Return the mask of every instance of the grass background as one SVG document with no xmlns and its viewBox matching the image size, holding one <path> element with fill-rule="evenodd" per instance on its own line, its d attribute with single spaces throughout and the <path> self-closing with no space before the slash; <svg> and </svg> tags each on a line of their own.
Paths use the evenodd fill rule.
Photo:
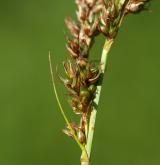
<svg viewBox="0 0 160 165">
<path fill-rule="evenodd" d="M 61 133 L 64 123 L 58 111 L 58 108 L 52 90 L 49 73 L 48 56 L 48 51 L 51 50 L 53 57 L 53 65 L 60 64 L 67 56 L 63 32 L 66 30 L 64 26 L 64 18 L 69 15 L 75 18 L 75 6 L 73 0 L 68 1 L 64 0 L 38 0 L 17 0 L 11 1 L 9 0 L 1 1 L 0 10 L 0 165 L 65 165 L 63 164 L 72 165 L 79 164 L 79 159 L 80 151 L 74 142 Z M 155 0 L 151 5 L 152 13 L 145 12 L 138 15 L 131 15 L 126 18 L 110 54 L 108 65 L 108 71 L 105 77 L 102 95 L 100 103 L 96 127 L 96 132 L 94 142 L 93 165 L 160 165 L 160 76 L 160 55 L 159 51 L 160 41 L 160 11 L 159 2 Z M 96 40 L 97 47 L 93 49 L 92 54 L 96 59 L 100 59 L 101 48 L 105 39 L 101 37 Z M 71 113 L 64 94 L 65 91 L 61 84 L 57 82 L 58 90 L 67 113 Z"/>
</svg>

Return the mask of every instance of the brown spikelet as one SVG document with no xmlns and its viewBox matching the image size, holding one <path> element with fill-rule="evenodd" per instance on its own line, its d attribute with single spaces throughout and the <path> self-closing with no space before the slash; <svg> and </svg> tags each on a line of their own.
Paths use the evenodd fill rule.
<svg viewBox="0 0 160 165">
<path fill-rule="evenodd" d="M 76 38 L 78 38 L 80 30 L 77 24 L 69 17 L 68 16 L 65 20 L 66 25 L 70 31 L 72 35 Z"/>
<path fill-rule="evenodd" d="M 147 2 L 149 2 L 149 0 L 129 0 L 128 5 L 127 3 L 125 10 L 126 8 L 126 13 L 138 13 L 143 10 L 144 10 L 144 8 Z"/>
</svg>

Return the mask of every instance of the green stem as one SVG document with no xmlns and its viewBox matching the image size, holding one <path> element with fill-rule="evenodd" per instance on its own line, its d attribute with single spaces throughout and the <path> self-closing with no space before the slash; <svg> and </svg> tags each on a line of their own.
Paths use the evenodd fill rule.
<svg viewBox="0 0 160 165">
<path fill-rule="evenodd" d="M 81 165 L 90 165 L 90 161 L 88 156 L 86 152 L 82 151 L 81 160 Z"/>
<path fill-rule="evenodd" d="M 91 113 L 90 117 L 89 126 L 87 142 L 86 147 L 87 155 L 83 152 L 82 151 L 81 160 L 81 165 L 89 165 L 90 158 L 92 146 L 93 139 L 94 133 L 95 124 L 97 112 L 97 107 L 99 106 L 94 106 Z M 102 53 L 101 62 L 101 68 L 102 74 L 104 74 L 107 62 L 107 60 L 108 54 L 112 45 L 114 40 L 112 39 L 108 39 L 110 40 L 106 40 L 104 46 Z M 97 87 L 96 95 L 96 99 L 95 97 L 94 103 L 97 105 L 99 104 L 100 96 L 101 92 L 102 84 Z"/>
<path fill-rule="evenodd" d="M 94 106 L 92 111 L 91 113 L 89 125 L 89 129 L 87 143 L 86 148 L 89 159 L 90 157 L 91 151 L 93 138 L 95 125 L 96 118 L 97 112 L 97 107 L 99 103 L 101 93 L 102 85 L 102 84 L 97 87 L 97 92 L 96 97 L 94 101 L 94 104 L 95 102 L 96 106 Z M 101 69 L 103 74 L 104 74 L 106 67 L 108 56 L 108 54 L 112 45 L 114 40 L 112 39 L 108 39 L 110 40 L 106 40 L 102 53 L 101 62 Z"/>
<path fill-rule="evenodd" d="M 103 76 L 102 79 L 102 83 L 97 87 L 96 96 L 95 101 L 94 99 L 95 107 L 94 105 L 90 116 L 89 126 L 87 142 L 86 147 L 86 149 L 89 161 L 90 159 L 92 146 L 94 133 L 95 128 L 95 124 L 96 120 L 98 106 L 100 98 L 102 88 L 103 80 Z M 108 56 L 108 54 L 114 41 L 114 39 L 106 39 L 103 49 L 101 59 L 101 70 L 103 75 L 104 75 L 106 68 Z M 128 4 L 128 0 L 118 0 L 119 8 L 121 9 L 127 2 Z M 119 30 L 119 28 L 121 25 L 125 15 L 125 14 L 124 10 L 121 15 L 121 20 L 120 18 L 119 23 L 117 27 Z M 86 164 L 81 164 L 84 165 L 88 165 Z"/>
</svg>

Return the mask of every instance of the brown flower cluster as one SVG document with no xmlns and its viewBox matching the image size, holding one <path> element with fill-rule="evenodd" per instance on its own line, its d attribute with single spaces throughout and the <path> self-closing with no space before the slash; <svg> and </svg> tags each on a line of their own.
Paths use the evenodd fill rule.
<svg viewBox="0 0 160 165">
<path fill-rule="evenodd" d="M 79 125 L 74 124 L 76 123 L 71 123 L 71 126 L 82 144 L 85 144 L 87 136 L 87 128 L 89 116 L 92 108 L 96 93 L 97 86 L 101 79 L 101 74 L 100 64 L 97 64 L 89 60 L 89 52 L 93 44 L 94 39 L 97 35 L 101 33 L 105 35 L 108 39 L 112 39 L 116 36 L 120 23 L 122 19 L 126 13 L 135 13 L 140 11 L 144 5 L 148 0 L 129 0 L 122 6 L 116 3 L 118 1 L 112 0 L 108 0 L 108 3 L 104 0 L 76 0 L 77 9 L 77 17 L 78 21 L 76 22 L 70 18 L 66 18 L 65 22 L 72 36 L 72 39 L 65 34 L 67 43 L 66 47 L 70 56 L 70 60 L 63 62 L 63 67 L 66 74 L 66 78 L 65 79 L 59 76 L 59 78 L 67 89 L 69 98 L 69 102 L 75 114 L 80 115 L 81 120 Z M 63 132 L 72 137 L 72 133 L 68 127 Z"/>
</svg>

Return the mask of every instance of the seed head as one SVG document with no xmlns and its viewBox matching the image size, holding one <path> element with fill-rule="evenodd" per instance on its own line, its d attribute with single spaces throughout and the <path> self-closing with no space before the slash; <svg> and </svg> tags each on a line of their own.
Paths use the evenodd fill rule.
<svg viewBox="0 0 160 165">
<path fill-rule="evenodd" d="M 80 121 L 79 126 L 71 122 L 71 126 L 78 138 L 80 143 L 85 144 L 86 140 L 86 127 L 87 123 L 91 110 L 93 106 L 96 93 L 97 87 L 102 78 L 102 72 L 99 65 L 101 65 L 89 60 L 90 49 L 94 43 L 94 39 L 98 34 L 102 33 L 108 39 L 112 39 L 116 36 L 121 22 L 126 13 L 136 13 L 143 10 L 146 3 L 150 0 L 129 0 L 125 2 L 123 6 L 119 7 L 115 0 L 108 0 L 107 2 L 104 0 L 76 0 L 77 10 L 77 22 L 74 21 L 69 17 L 65 19 L 66 25 L 72 36 L 70 39 L 65 33 L 66 41 L 66 47 L 68 51 L 70 59 L 63 62 L 63 67 L 66 74 L 66 78 L 62 78 L 59 74 L 58 76 L 60 80 L 66 88 L 69 103 L 72 109 L 75 114 L 80 116 Z M 69 136 L 73 138 L 73 130 L 72 132 L 68 126 L 63 132 Z"/>
</svg>

